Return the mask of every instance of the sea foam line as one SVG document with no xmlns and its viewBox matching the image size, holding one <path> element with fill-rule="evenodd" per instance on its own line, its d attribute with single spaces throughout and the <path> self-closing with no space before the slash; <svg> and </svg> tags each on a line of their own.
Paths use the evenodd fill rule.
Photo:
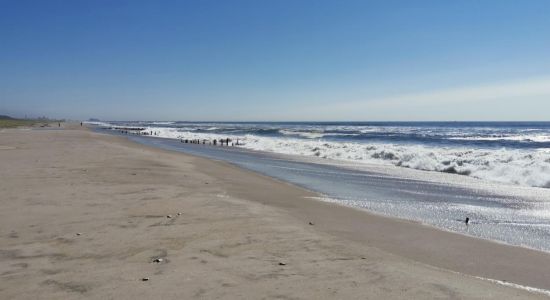
<svg viewBox="0 0 550 300">
<path fill-rule="evenodd" d="M 471 276 L 471 277 L 485 281 L 509 287 L 527 291 L 533 293 L 541 294 L 550 297 L 550 290 L 549 290 L 523 285 L 518 284 L 506 281 L 488 278 L 477 276 Z"/>
</svg>

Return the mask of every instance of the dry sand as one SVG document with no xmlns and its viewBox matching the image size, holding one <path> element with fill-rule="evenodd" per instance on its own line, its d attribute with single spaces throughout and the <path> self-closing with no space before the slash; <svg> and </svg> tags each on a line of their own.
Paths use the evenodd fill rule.
<svg viewBox="0 0 550 300">
<path fill-rule="evenodd" d="M 25 130 L 13 129 L 0 131 L 0 299 L 262 299 L 431 299 L 512 299 L 543 298 L 547 296 L 474 278 L 455 271 L 514 281 L 545 287 L 550 281 L 543 271 L 550 265 L 547 254 L 466 237 L 403 221 L 386 218 L 308 198 L 316 195 L 305 190 L 218 162 L 134 144 L 122 138 L 98 134 L 68 125 L 63 130 Z"/>
</svg>

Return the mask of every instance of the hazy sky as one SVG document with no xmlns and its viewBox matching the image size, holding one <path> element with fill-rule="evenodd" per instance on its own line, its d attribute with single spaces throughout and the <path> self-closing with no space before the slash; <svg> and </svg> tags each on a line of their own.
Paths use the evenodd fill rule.
<svg viewBox="0 0 550 300">
<path fill-rule="evenodd" d="M 108 120 L 483 120 L 550 120 L 550 1 L 488 1 L 319 1 L 294 0 L 206 1 L 143 1 L 85 0 L 49 1 L 0 0 L 0 114 L 33 115 L 80 119 L 93 117 Z"/>
</svg>

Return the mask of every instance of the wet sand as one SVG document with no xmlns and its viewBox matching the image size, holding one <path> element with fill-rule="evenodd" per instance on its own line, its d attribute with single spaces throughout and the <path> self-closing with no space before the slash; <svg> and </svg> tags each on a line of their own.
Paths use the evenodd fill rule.
<svg viewBox="0 0 550 300">
<path fill-rule="evenodd" d="M 516 247 L 511 247 L 442 231 L 410 222 L 381 217 L 361 211 L 311 199 L 316 194 L 227 164 L 132 143 L 123 138 L 95 133 L 65 124 L 65 130 L 28 130 L 12 129 L 0 131 L 0 299 L 191 299 L 243 299 L 358 299 L 387 297 L 391 299 L 430 298 L 512 299 L 541 298 L 546 296 L 474 278 L 471 274 L 545 288 L 550 284 L 546 270 L 550 262 L 548 254 Z"/>
</svg>

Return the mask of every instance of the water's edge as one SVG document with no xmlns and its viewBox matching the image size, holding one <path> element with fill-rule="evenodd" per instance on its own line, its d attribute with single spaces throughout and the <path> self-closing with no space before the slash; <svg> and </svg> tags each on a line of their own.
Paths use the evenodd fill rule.
<svg viewBox="0 0 550 300">
<path fill-rule="evenodd" d="M 327 195 L 318 189 L 311 188 L 311 185 L 297 183 L 278 176 L 274 176 L 268 172 L 264 172 L 248 165 L 230 160 L 217 157 L 207 150 L 214 150 L 216 154 L 223 153 L 231 153 L 231 151 L 244 152 L 246 156 L 259 157 L 265 156 L 278 161 L 284 161 L 277 157 L 273 157 L 268 153 L 261 153 L 254 151 L 242 151 L 242 149 L 219 148 L 197 145 L 183 145 L 178 141 L 172 141 L 165 139 L 151 137 L 120 135 L 115 132 L 95 129 L 96 132 L 107 133 L 125 137 L 134 142 L 167 150 L 182 152 L 191 155 L 225 162 L 237 167 L 262 174 L 277 180 L 281 180 L 322 195 Z M 458 273 L 462 275 L 471 277 L 497 284 L 528 291 L 532 293 L 550 296 L 550 290 L 543 289 L 490 278 Z M 422 224 L 438 230 L 448 231 L 455 234 L 465 235 L 474 238 L 480 238 L 508 246 L 518 246 L 498 239 L 489 239 L 470 234 L 466 232 L 460 232 L 439 227 L 433 224 L 421 222 Z M 398 216 L 385 214 L 378 211 L 362 207 L 351 205 L 335 198 L 315 199 L 318 201 L 333 201 L 337 204 L 365 211 L 368 213 L 380 214 L 386 217 L 395 218 L 402 218 Z M 547 253 L 547 250 L 523 245 L 518 245 L 530 249 Z"/>
<path fill-rule="evenodd" d="M 323 195 L 342 205 L 363 209 L 376 214 L 415 221 L 443 230 L 517 246 L 548 252 L 550 248 L 550 222 L 544 213 L 550 210 L 550 203 L 541 201 L 534 196 L 526 194 L 525 191 L 538 193 L 540 189 L 512 189 L 513 192 L 496 194 L 469 184 L 463 186 L 438 182 L 425 181 L 421 178 L 412 178 L 396 177 L 371 171 L 346 169 L 338 166 L 299 161 L 288 160 L 276 155 L 232 147 L 218 147 L 181 143 L 177 140 L 141 136 L 120 134 L 115 131 L 96 129 L 99 132 L 125 136 L 138 143 L 228 162 L 236 166 L 287 182 Z M 464 225 L 465 216 L 471 219 L 469 227 Z M 463 176 L 446 174 L 452 179 Z"/>
</svg>

